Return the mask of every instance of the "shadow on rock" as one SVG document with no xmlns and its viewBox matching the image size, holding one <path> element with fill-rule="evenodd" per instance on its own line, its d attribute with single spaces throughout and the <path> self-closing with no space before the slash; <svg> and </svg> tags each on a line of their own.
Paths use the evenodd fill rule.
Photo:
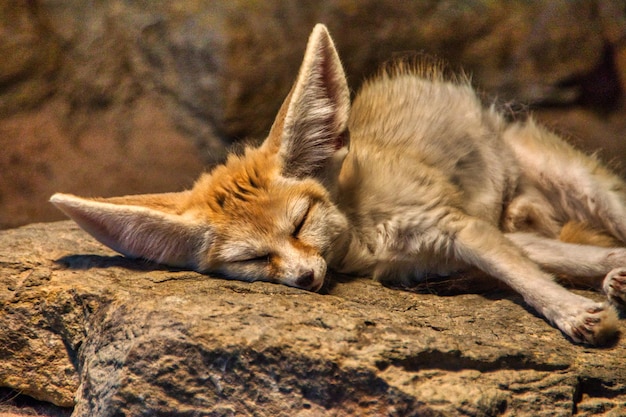
<svg viewBox="0 0 626 417">
<path fill-rule="evenodd" d="M 93 268 L 103 268 L 118 267 L 128 269 L 134 271 L 157 271 L 180 272 L 182 269 L 165 266 L 157 263 L 142 259 L 132 259 L 120 255 L 114 256 L 106 256 L 90 254 L 72 255 L 61 257 L 53 262 L 67 269 L 82 270 L 89 270 Z"/>
</svg>

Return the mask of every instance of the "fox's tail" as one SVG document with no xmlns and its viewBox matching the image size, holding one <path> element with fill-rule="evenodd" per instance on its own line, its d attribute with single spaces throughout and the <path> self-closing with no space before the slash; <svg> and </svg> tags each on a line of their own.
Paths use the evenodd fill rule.
<svg viewBox="0 0 626 417">
<path fill-rule="evenodd" d="M 587 223 L 578 221 L 568 221 L 562 228 L 558 239 L 567 243 L 573 243 L 605 247 L 621 247 L 625 245 L 608 232 L 604 230 L 595 228 Z"/>
</svg>

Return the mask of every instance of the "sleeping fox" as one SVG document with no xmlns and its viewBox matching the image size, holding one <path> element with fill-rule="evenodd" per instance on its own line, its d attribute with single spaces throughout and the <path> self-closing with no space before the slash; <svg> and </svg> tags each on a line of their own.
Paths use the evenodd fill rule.
<svg viewBox="0 0 626 417">
<path fill-rule="evenodd" d="M 90 199 L 56 193 L 50 201 L 101 242 L 124 255 L 247 281 L 264 280 L 315 291 L 321 289 L 328 267 L 337 272 L 369 276 L 386 283 L 407 286 L 433 275 L 447 275 L 475 267 L 519 292 L 530 306 L 574 341 L 594 345 L 604 343 L 617 332 L 616 306 L 625 304 L 626 295 L 626 248 L 565 243 L 558 238 L 565 224 L 586 224 L 593 232 L 601 230 L 621 245 L 626 241 L 626 185 L 594 159 L 579 152 L 531 119 L 510 123 L 492 106 L 484 106 L 466 79 L 450 79 L 435 65 L 390 65 L 362 86 L 352 104 L 342 64 L 326 27 L 319 23 L 312 31 L 296 81 L 280 109 L 266 140 L 257 148 L 250 147 L 199 178 L 191 190 L 173 193 Z M 609 299 L 598 303 L 571 292 L 555 282 L 553 274 L 587 280 L 594 277 Z"/>
</svg>

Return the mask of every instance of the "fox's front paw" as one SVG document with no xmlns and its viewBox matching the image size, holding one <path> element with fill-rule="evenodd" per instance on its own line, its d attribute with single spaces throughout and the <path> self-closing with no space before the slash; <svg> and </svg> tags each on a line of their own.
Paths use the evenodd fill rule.
<svg viewBox="0 0 626 417">
<path fill-rule="evenodd" d="M 617 268 L 610 271 L 605 278 L 603 282 L 603 290 L 611 303 L 622 308 L 626 308 L 626 267 Z"/>
<path fill-rule="evenodd" d="M 617 332 L 617 325 L 618 319 L 615 310 L 608 303 L 595 303 L 585 305 L 578 313 L 570 316 L 564 320 L 563 325 L 558 327 L 576 342 L 594 345 L 603 345 L 614 339 Z"/>
</svg>

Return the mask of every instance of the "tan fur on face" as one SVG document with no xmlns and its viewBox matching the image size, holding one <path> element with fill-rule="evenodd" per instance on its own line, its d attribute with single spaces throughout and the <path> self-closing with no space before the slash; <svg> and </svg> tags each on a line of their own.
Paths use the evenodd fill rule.
<svg viewBox="0 0 626 417">
<path fill-rule="evenodd" d="M 327 199 L 327 192 L 315 182 L 303 182 L 289 181 L 279 175 L 280 166 L 275 155 L 262 148 L 260 149 L 247 149 L 243 157 L 231 156 L 225 165 L 217 167 L 214 171 L 201 177 L 192 189 L 185 211 L 211 224 L 219 230 L 228 227 L 230 234 L 250 235 L 248 233 L 274 235 L 279 228 L 284 228 L 290 201 L 301 198 L 317 201 Z"/>
<path fill-rule="evenodd" d="M 298 274 L 298 264 L 304 264 L 301 274 L 305 274 L 306 270 L 325 271 L 326 266 L 320 254 L 328 250 L 333 232 L 322 230 L 317 231 L 306 222 L 299 237 L 293 235 L 300 219 L 306 214 L 313 225 L 314 219 L 322 217 L 332 206 L 327 192 L 318 182 L 311 180 L 297 181 L 282 177 L 279 173 L 281 166 L 272 150 L 263 147 L 256 149 L 247 149 L 243 156 L 231 156 L 225 165 L 218 167 L 212 172 L 201 177 L 191 191 L 184 211 L 187 215 L 212 225 L 216 235 L 221 236 L 208 249 L 208 253 L 200 254 L 200 270 L 219 271 L 236 276 L 249 274 L 250 279 L 261 279 L 281 282 L 289 277 L 291 271 L 295 271 L 295 278 Z M 247 265 L 245 260 L 259 258 Z"/>
</svg>

